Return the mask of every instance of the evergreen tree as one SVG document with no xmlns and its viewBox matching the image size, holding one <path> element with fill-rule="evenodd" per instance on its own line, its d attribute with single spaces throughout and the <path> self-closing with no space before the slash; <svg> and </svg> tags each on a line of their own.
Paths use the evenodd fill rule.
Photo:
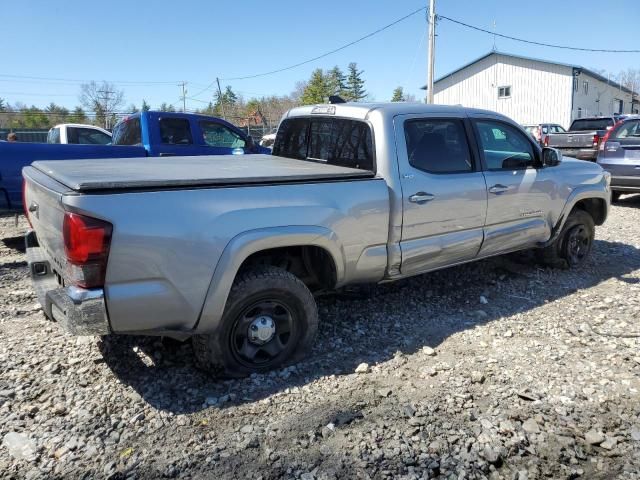
<svg viewBox="0 0 640 480">
<path fill-rule="evenodd" d="M 141 110 L 142 112 L 146 112 L 150 110 L 150 106 L 149 105 L 144 98 L 142 101 Z"/>
<path fill-rule="evenodd" d="M 139 110 L 136 106 L 136 105 L 132 103 L 127 109 L 128 112 L 131 113 L 135 113 L 139 112 Z"/>
<path fill-rule="evenodd" d="M 87 117 L 84 110 L 79 106 L 77 106 L 71 113 L 69 117 L 69 121 L 72 123 L 87 123 Z"/>
<path fill-rule="evenodd" d="M 355 62 L 351 62 L 348 66 L 348 71 L 346 83 L 346 89 L 347 99 L 353 101 L 360 101 L 366 97 L 367 93 L 364 87 L 365 82 L 362 77 L 363 71 L 357 69 L 357 65 Z"/>
<path fill-rule="evenodd" d="M 165 102 L 164 102 L 159 106 L 159 110 L 165 112 L 174 112 L 176 111 L 174 106 L 172 104 L 168 104 Z"/>
<path fill-rule="evenodd" d="M 0 111 L 5 111 L 7 109 L 7 105 L 4 99 L 0 98 Z"/>
<path fill-rule="evenodd" d="M 328 97 L 332 92 L 327 78 L 321 69 L 317 69 L 312 72 L 311 77 L 304 89 L 300 100 L 303 105 L 309 105 L 327 102 Z"/>
<path fill-rule="evenodd" d="M 331 95 L 338 95 L 342 97 L 346 96 L 346 77 L 342 71 L 337 65 L 328 71 L 326 76 L 327 80 L 327 85 L 329 89 Z"/>
<path fill-rule="evenodd" d="M 394 89 L 392 97 L 391 102 L 402 102 L 406 101 L 406 99 L 404 95 L 403 88 L 400 86 Z"/>
</svg>

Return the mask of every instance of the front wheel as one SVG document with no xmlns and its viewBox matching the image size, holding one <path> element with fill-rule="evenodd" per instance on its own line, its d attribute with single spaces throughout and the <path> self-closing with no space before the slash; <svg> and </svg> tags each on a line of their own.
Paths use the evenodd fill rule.
<svg viewBox="0 0 640 480">
<path fill-rule="evenodd" d="M 587 259 L 591 251 L 595 235 L 595 227 L 593 219 L 590 214 L 582 210 L 574 210 L 569 216 L 558 237 L 553 243 L 541 251 L 542 256 L 542 260 L 550 266 L 567 268 L 579 266 Z"/>
<path fill-rule="evenodd" d="M 318 316 L 315 301 L 309 289 L 295 276 L 284 269 L 267 266 L 247 271 L 239 275 L 232 287 L 220 325 L 214 333 L 193 336 L 192 340 L 197 363 L 202 368 L 217 374 L 230 377 L 241 377 L 270 370 L 296 361 L 311 349 L 318 326 Z"/>
</svg>

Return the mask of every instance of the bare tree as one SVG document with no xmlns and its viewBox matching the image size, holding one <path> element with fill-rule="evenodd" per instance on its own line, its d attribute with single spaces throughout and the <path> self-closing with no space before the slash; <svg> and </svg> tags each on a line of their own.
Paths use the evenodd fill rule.
<svg viewBox="0 0 640 480">
<path fill-rule="evenodd" d="M 117 89 L 115 85 L 106 81 L 99 83 L 92 81 L 92 82 L 81 85 L 81 92 L 79 98 L 80 103 L 84 106 L 87 111 L 95 112 L 96 123 L 102 124 L 108 129 L 116 111 L 124 105 L 124 91 Z"/>
<path fill-rule="evenodd" d="M 631 92 L 632 102 L 631 110 L 632 112 L 634 107 L 634 103 L 638 98 L 638 93 L 640 89 L 640 70 L 630 68 L 625 71 L 622 71 L 618 74 L 617 79 L 618 83 L 632 91 Z"/>
</svg>

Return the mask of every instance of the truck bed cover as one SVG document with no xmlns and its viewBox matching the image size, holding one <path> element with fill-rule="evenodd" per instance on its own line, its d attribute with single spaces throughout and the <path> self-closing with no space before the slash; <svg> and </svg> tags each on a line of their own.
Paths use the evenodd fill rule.
<svg viewBox="0 0 640 480">
<path fill-rule="evenodd" d="M 241 185 L 257 183 L 280 183 L 314 181 L 371 178 L 375 176 L 375 172 L 310 161 L 306 161 L 268 155 L 225 155 L 221 156 L 177 156 L 158 158 L 97 159 L 66 161 L 35 161 L 32 166 L 74 191 L 81 192 L 121 189 L 174 188 L 196 186 L 214 186 Z"/>
</svg>

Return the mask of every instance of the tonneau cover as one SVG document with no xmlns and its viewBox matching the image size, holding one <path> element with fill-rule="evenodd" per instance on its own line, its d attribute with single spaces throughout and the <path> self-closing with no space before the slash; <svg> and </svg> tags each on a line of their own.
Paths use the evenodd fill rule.
<svg viewBox="0 0 640 480">
<path fill-rule="evenodd" d="M 183 187 L 196 186 L 238 185 L 256 183 L 275 183 L 357 178 L 370 178 L 376 175 L 373 172 L 321 163 L 260 154 L 251 155 L 194 156 L 150 158 L 96 159 L 65 161 L 35 161 L 32 166 L 73 190 L 80 192 L 119 189 Z"/>
</svg>

